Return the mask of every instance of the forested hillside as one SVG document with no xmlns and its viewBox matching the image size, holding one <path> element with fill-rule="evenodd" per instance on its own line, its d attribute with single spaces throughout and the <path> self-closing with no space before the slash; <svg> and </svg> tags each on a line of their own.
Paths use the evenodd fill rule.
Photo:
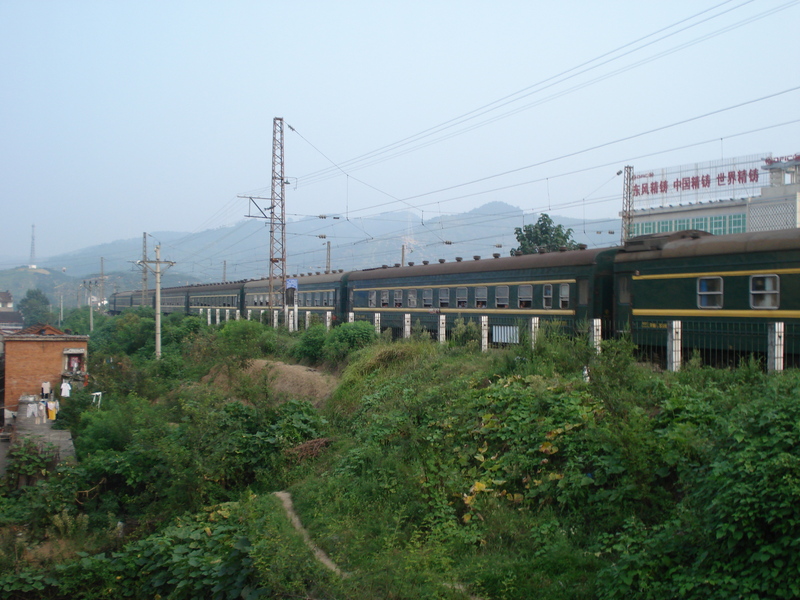
<svg viewBox="0 0 800 600">
<path fill-rule="evenodd" d="M 587 342 L 546 330 L 532 350 L 526 343 L 481 354 L 472 328 L 462 324 L 447 345 L 436 344 L 421 330 L 409 341 L 391 342 L 366 323 L 343 324 L 329 332 L 320 324 L 295 335 L 246 320 L 210 327 L 197 318 L 172 315 L 164 320 L 162 360 L 153 360 L 154 314 L 144 310 L 96 320 L 90 343 L 91 385 L 64 402 L 56 424 L 73 431 L 79 463 L 46 470 L 48 448 L 30 444 L 15 448 L 0 494 L 0 588 L 3 598 L 300 598 L 333 599 L 417 598 L 552 599 L 605 598 L 792 598 L 800 596 L 800 512 L 800 377 L 795 371 L 766 375 L 755 361 L 735 370 L 710 369 L 691 363 L 680 373 L 659 373 L 638 362 L 630 343 L 610 340 L 596 356 Z M 339 379 L 330 396 L 282 380 L 288 371 L 268 366 L 271 362 L 298 363 Z M 288 491 L 311 540 L 339 566 L 340 575 L 320 563 L 289 521 L 276 491 Z M 91 405 L 89 393 L 104 391 L 100 408 Z"/>
</svg>

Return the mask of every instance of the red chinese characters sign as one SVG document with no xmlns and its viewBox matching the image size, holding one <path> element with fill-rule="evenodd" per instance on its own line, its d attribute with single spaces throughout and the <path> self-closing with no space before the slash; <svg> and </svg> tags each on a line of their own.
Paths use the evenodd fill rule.
<svg viewBox="0 0 800 600">
<path fill-rule="evenodd" d="M 761 168 L 774 162 L 770 155 L 754 155 L 749 156 L 645 172 L 634 174 L 633 194 L 635 208 L 647 208 L 669 204 L 691 203 L 724 198 L 754 197 L 760 195 L 760 188 L 768 184 L 768 173 Z"/>
</svg>

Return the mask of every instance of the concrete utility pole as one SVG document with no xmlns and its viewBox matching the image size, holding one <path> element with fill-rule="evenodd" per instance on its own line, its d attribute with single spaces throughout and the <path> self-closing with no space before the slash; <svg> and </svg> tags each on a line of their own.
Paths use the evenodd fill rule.
<svg viewBox="0 0 800 600">
<path fill-rule="evenodd" d="M 161 265 L 166 265 L 165 270 L 174 265 L 174 261 L 161 261 L 160 256 L 160 245 L 157 245 L 155 249 L 156 260 L 152 261 L 143 260 L 137 262 L 147 269 L 152 270 L 155 275 L 155 298 L 156 302 L 155 309 L 156 332 L 155 336 L 155 349 L 156 359 L 161 359 L 161 273 L 162 275 Z M 152 268 L 151 264 L 156 266 Z"/>
<path fill-rule="evenodd" d="M 136 263 L 142 265 L 142 280 L 141 301 L 141 305 L 144 306 L 145 305 L 146 295 L 148 284 L 148 268 L 142 263 L 146 263 L 147 259 L 147 233 L 143 231 L 143 249 L 142 262 Z"/>
<path fill-rule="evenodd" d="M 90 328 L 90 332 L 93 331 L 93 315 L 94 309 L 92 301 L 94 289 L 96 288 L 98 282 L 95 280 L 83 280 L 81 287 L 87 290 L 88 295 L 87 300 L 87 305 L 89 306 Z"/>
<path fill-rule="evenodd" d="M 330 273 L 331 269 L 331 242 L 327 240 L 326 246 L 327 244 L 326 255 L 326 273 Z"/>
</svg>

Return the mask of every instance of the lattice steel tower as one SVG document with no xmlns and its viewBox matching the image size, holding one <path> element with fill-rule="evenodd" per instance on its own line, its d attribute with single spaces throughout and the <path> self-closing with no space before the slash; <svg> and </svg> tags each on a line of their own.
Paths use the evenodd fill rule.
<svg viewBox="0 0 800 600">
<path fill-rule="evenodd" d="M 633 183 L 634 171 L 633 166 L 625 166 L 624 171 L 623 203 L 622 212 L 622 232 L 621 241 L 624 246 L 625 241 L 632 237 L 633 229 Z"/>
<path fill-rule="evenodd" d="M 286 244 L 285 221 L 285 189 L 284 166 L 284 139 L 283 118 L 275 117 L 273 121 L 272 183 L 271 193 L 270 250 L 269 289 L 271 307 L 284 304 L 284 297 L 286 286 Z M 280 283 L 280 292 L 276 295 L 274 289 L 276 283 Z"/>
</svg>

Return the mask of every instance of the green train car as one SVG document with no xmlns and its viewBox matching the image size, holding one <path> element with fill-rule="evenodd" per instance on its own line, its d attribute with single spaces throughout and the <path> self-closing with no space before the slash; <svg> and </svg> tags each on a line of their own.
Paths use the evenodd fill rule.
<svg viewBox="0 0 800 600">
<path fill-rule="evenodd" d="M 630 240 L 614 259 L 614 321 L 617 330 L 629 329 L 639 346 L 664 346 L 668 321 L 682 322 L 683 347 L 725 353 L 767 352 L 768 324 L 782 321 L 786 329 L 786 354 L 800 354 L 794 331 L 800 323 L 800 229 L 715 236 L 702 231 L 685 231 L 644 236 Z"/>
<path fill-rule="evenodd" d="M 419 322 L 425 329 L 433 331 L 438 327 L 439 315 L 447 315 L 448 330 L 455 319 L 478 320 L 482 314 L 489 316 L 490 336 L 494 342 L 514 342 L 518 334 L 513 331 L 532 316 L 555 322 L 571 332 L 580 324 L 599 317 L 610 317 L 612 272 L 615 249 L 580 250 L 483 259 L 473 256 L 473 260 L 389 267 L 353 272 L 347 278 L 348 310 L 354 313 L 356 319 L 371 319 L 375 313 L 380 313 L 382 328 L 402 329 L 404 314 L 410 314 L 413 324 Z"/>
</svg>

